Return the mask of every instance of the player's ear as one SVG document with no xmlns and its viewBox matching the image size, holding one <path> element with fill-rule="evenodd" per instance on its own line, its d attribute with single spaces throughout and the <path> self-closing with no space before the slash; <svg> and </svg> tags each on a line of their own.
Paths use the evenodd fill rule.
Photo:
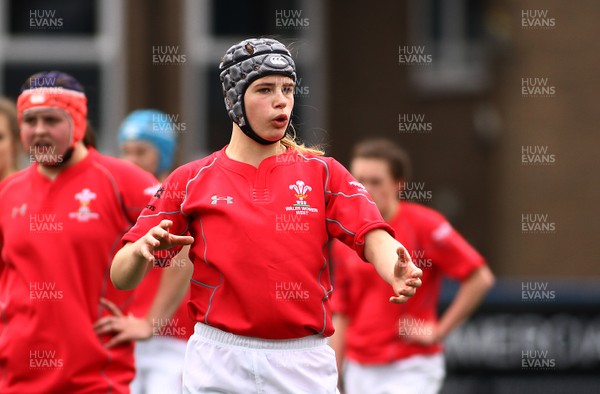
<svg viewBox="0 0 600 394">
<path fill-rule="evenodd" d="M 404 189 L 405 185 L 405 181 L 406 182 L 404 178 L 398 178 L 396 182 L 398 186 L 398 196 L 400 196 L 400 194 Z"/>
<path fill-rule="evenodd" d="M 404 178 L 398 178 L 397 180 L 396 178 L 396 183 L 398 186 L 398 194 L 396 194 L 396 195 L 399 201 L 401 198 L 402 193 L 404 190 L 404 188 L 406 184 L 406 180 L 405 182 Z"/>
</svg>

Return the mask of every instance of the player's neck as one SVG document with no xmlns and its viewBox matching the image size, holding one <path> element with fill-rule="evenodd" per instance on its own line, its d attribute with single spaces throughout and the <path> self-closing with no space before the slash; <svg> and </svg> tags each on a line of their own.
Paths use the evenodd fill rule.
<svg viewBox="0 0 600 394">
<path fill-rule="evenodd" d="M 261 161 L 266 158 L 274 155 L 284 153 L 286 149 L 279 141 L 270 145 L 262 145 L 254 141 L 242 133 L 243 132 L 234 124 L 230 141 L 230 142 L 226 149 L 226 154 L 230 159 L 242 162 L 258 167 Z"/>
<path fill-rule="evenodd" d="M 387 222 L 391 221 L 399 212 L 401 208 L 400 205 L 401 205 L 400 201 L 395 200 L 395 201 L 388 204 L 387 209 L 382 210 L 381 212 L 383 219 Z"/>
<path fill-rule="evenodd" d="M 83 160 L 89 153 L 87 148 L 81 142 L 76 144 L 72 155 L 68 162 L 63 165 L 57 167 L 51 166 L 38 165 L 37 168 L 39 172 L 50 180 L 54 180 L 61 172 Z"/>
</svg>

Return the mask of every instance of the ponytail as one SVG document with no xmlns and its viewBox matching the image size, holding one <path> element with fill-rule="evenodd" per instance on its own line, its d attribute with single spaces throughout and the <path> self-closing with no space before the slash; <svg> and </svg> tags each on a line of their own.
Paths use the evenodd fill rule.
<svg viewBox="0 0 600 394">
<path fill-rule="evenodd" d="M 293 149 L 302 154 L 306 154 L 307 153 L 319 156 L 323 156 L 325 152 L 320 146 L 314 146 L 308 147 L 303 144 L 298 143 L 296 139 L 296 132 L 294 127 L 290 124 L 289 130 L 292 131 L 287 133 L 284 138 L 280 140 L 281 144 L 288 149 Z"/>
</svg>

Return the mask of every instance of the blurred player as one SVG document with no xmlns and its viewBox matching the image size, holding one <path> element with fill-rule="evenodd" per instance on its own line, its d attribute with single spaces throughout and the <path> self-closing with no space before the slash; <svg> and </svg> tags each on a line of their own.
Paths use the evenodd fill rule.
<svg viewBox="0 0 600 394">
<path fill-rule="evenodd" d="M 17 171 L 18 167 L 19 152 L 21 151 L 19 140 L 19 130 L 17 120 L 16 108 L 14 103 L 6 98 L 0 97 L 0 181 Z"/>
<path fill-rule="evenodd" d="M 135 352 L 136 376 L 131 385 L 132 394 L 157 394 L 181 392 L 181 385 L 187 339 L 193 332 L 193 322 L 189 316 L 187 309 L 189 298 L 189 284 L 193 268 L 187 257 L 189 249 L 186 245 L 175 259 L 178 263 L 166 268 L 156 267 L 150 271 L 143 282 L 137 288 L 130 316 L 111 316 L 101 319 L 96 326 L 99 333 L 111 332 L 116 333 L 111 345 L 132 340 L 140 340 L 136 343 Z M 136 164 L 145 170 L 154 174 L 162 182 L 172 168 L 176 145 L 174 126 L 165 113 L 155 110 L 146 109 L 132 112 L 121 124 L 118 140 L 122 158 Z M 181 294 L 185 294 L 184 301 L 175 312 L 168 299 L 181 298 Z"/>
<path fill-rule="evenodd" d="M 115 257 L 110 277 L 118 288 L 134 288 L 156 260 L 165 263 L 184 245 L 191 244 L 190 256 L 195 266 L 192 282 L 191 308 L 197 322 L 187 347 L 184 375 L 184 393 L 335 393 L 337 382 L 335 356 L 325 339 L 333 333 L 329 297 L 332 290 L 327 259 L 329 237 L 339 238 L 372 264 L 388 283 L 388 293 L 384 298 L 395 303 L 405 302 L 420 285 L 421 271 L 414 266 L 402 245 L 389 234 L 389 228 L 366 193 L 339 163 L 317 151 L 297 144 L 292 136 L 287 135 L 294 101 L 295 65 L 285 45 L 271 39 L 249 39 L 232 46 L 226 53 L 220 66 L 226 108 L 233 122 L 230 143 L 220 151 L 176 169 L 162 184 L 183 193 L 174 198 L 155 197 L 123 240 L 126 244 Z M 289 219 L 294 221 L 294 230 L 282 225 Z"/>
<path fill-rule="evenodd" d="M 331 340 L 341 370 L 345 358 L 343 378 L 345 394 L 422 394 L 437 393 L 441 387 L 445 373 L 442 342 L 452 330 L 471 314 L 493 284 L 494 278 L 481 256 L 455 231 L 442 215 L 433 210 L 419 204 L 399 201 L 400 193 L 408 177 L 408 158 L 404 151 L 388 140 L 372 140 L 356 145 L 350 167 L 351 173 L 369 192 L 386 222 L 394 228 L 397 238 L 410 252 L 414 263 L 423 270 L 423 286 L 410 301 L 402 305 L 393 305 L 380 300 L 387 290 L 371 266 L 360 261 L 351 250 L 339 242 L 335 242 L 331 250 L 336 290 L 333 298 L 335 334 Z M 461 281 L 460 289 L 443 316 L 438 321 L 437 310 L 441 281 L 444 275 Z"/>
<path fill-rule="evenodd" d="M 145 170 L 152 173 L 162 182 L 171 171 L 175 155 L 176 139 L 173 123 L 169 120 L 168 115 L 160 111 L 151 109 L 137 110 L 129 114 L 120 126 L 118 139 L 121 157 L 139 166 Z"/>
<path fill-rule="evenodd" d="M 17 103 L 21 139 L 35 164 L 0 183 L 0 246 L 2 271 L 0 283 L 0 393 L 127 393 L 134 375 L 133 344 L 127 343 L 109 349 L 105 346 L 111 335 L 96 335 L 93 324 L 108 312 L 100 303 L 105 297 L 126 313 L 133 293 L 115 289 L 109 279 L 109 268 L 120 238 L 131 226 L 150 197 L 143 192 L 157 182 L 152 175 L 125 161 L 101 155 L 92 148 L 87 148 L 83 142 L 87 121 L 87 100 L 82 87 L 72 76 L 58 71 L 36 73 L 25 82 Z"/>
</svg>

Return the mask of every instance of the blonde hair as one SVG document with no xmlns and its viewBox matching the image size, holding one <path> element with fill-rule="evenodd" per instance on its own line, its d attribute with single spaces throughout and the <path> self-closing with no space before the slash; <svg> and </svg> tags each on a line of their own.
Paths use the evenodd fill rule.
<svg viewBox="0 0 600 394">
<path fill-rule="evenodd" d="M 20 131 L 17 116 L 17 109 L 15 103 L 11 100 L 4 97 L 0 97 L 0 117 L 3 116 L 7 119 L 8 127 L 11 140 L 11 154 L 13 170 L 18 170 L 19 165 L 20 147 Z"/>
<path fill-rule="evenodd" d="M 302 154 L 306 154 L 307 153 L 319 156 L 323 156 L 325 152 L 320 145 L 307 147 L 304 143 L 299 143 L 296 139 L 296 132 L 294 127 L 290 123 L 290 127 L 291 132 L 285 135 L 285 137 L 279 142 L 288 149 L 293 149 Z"/>
<path fill-rule="evenodd" d="M 19 126 L 17 119 L 17 110 L 16 106 L 14 102 L 4 97 L 0 97 L 0 114 L 6 116 L 8 123 L 10 133 L 13 140 L 19 142 L 20 138 Z"/>
</svg>

